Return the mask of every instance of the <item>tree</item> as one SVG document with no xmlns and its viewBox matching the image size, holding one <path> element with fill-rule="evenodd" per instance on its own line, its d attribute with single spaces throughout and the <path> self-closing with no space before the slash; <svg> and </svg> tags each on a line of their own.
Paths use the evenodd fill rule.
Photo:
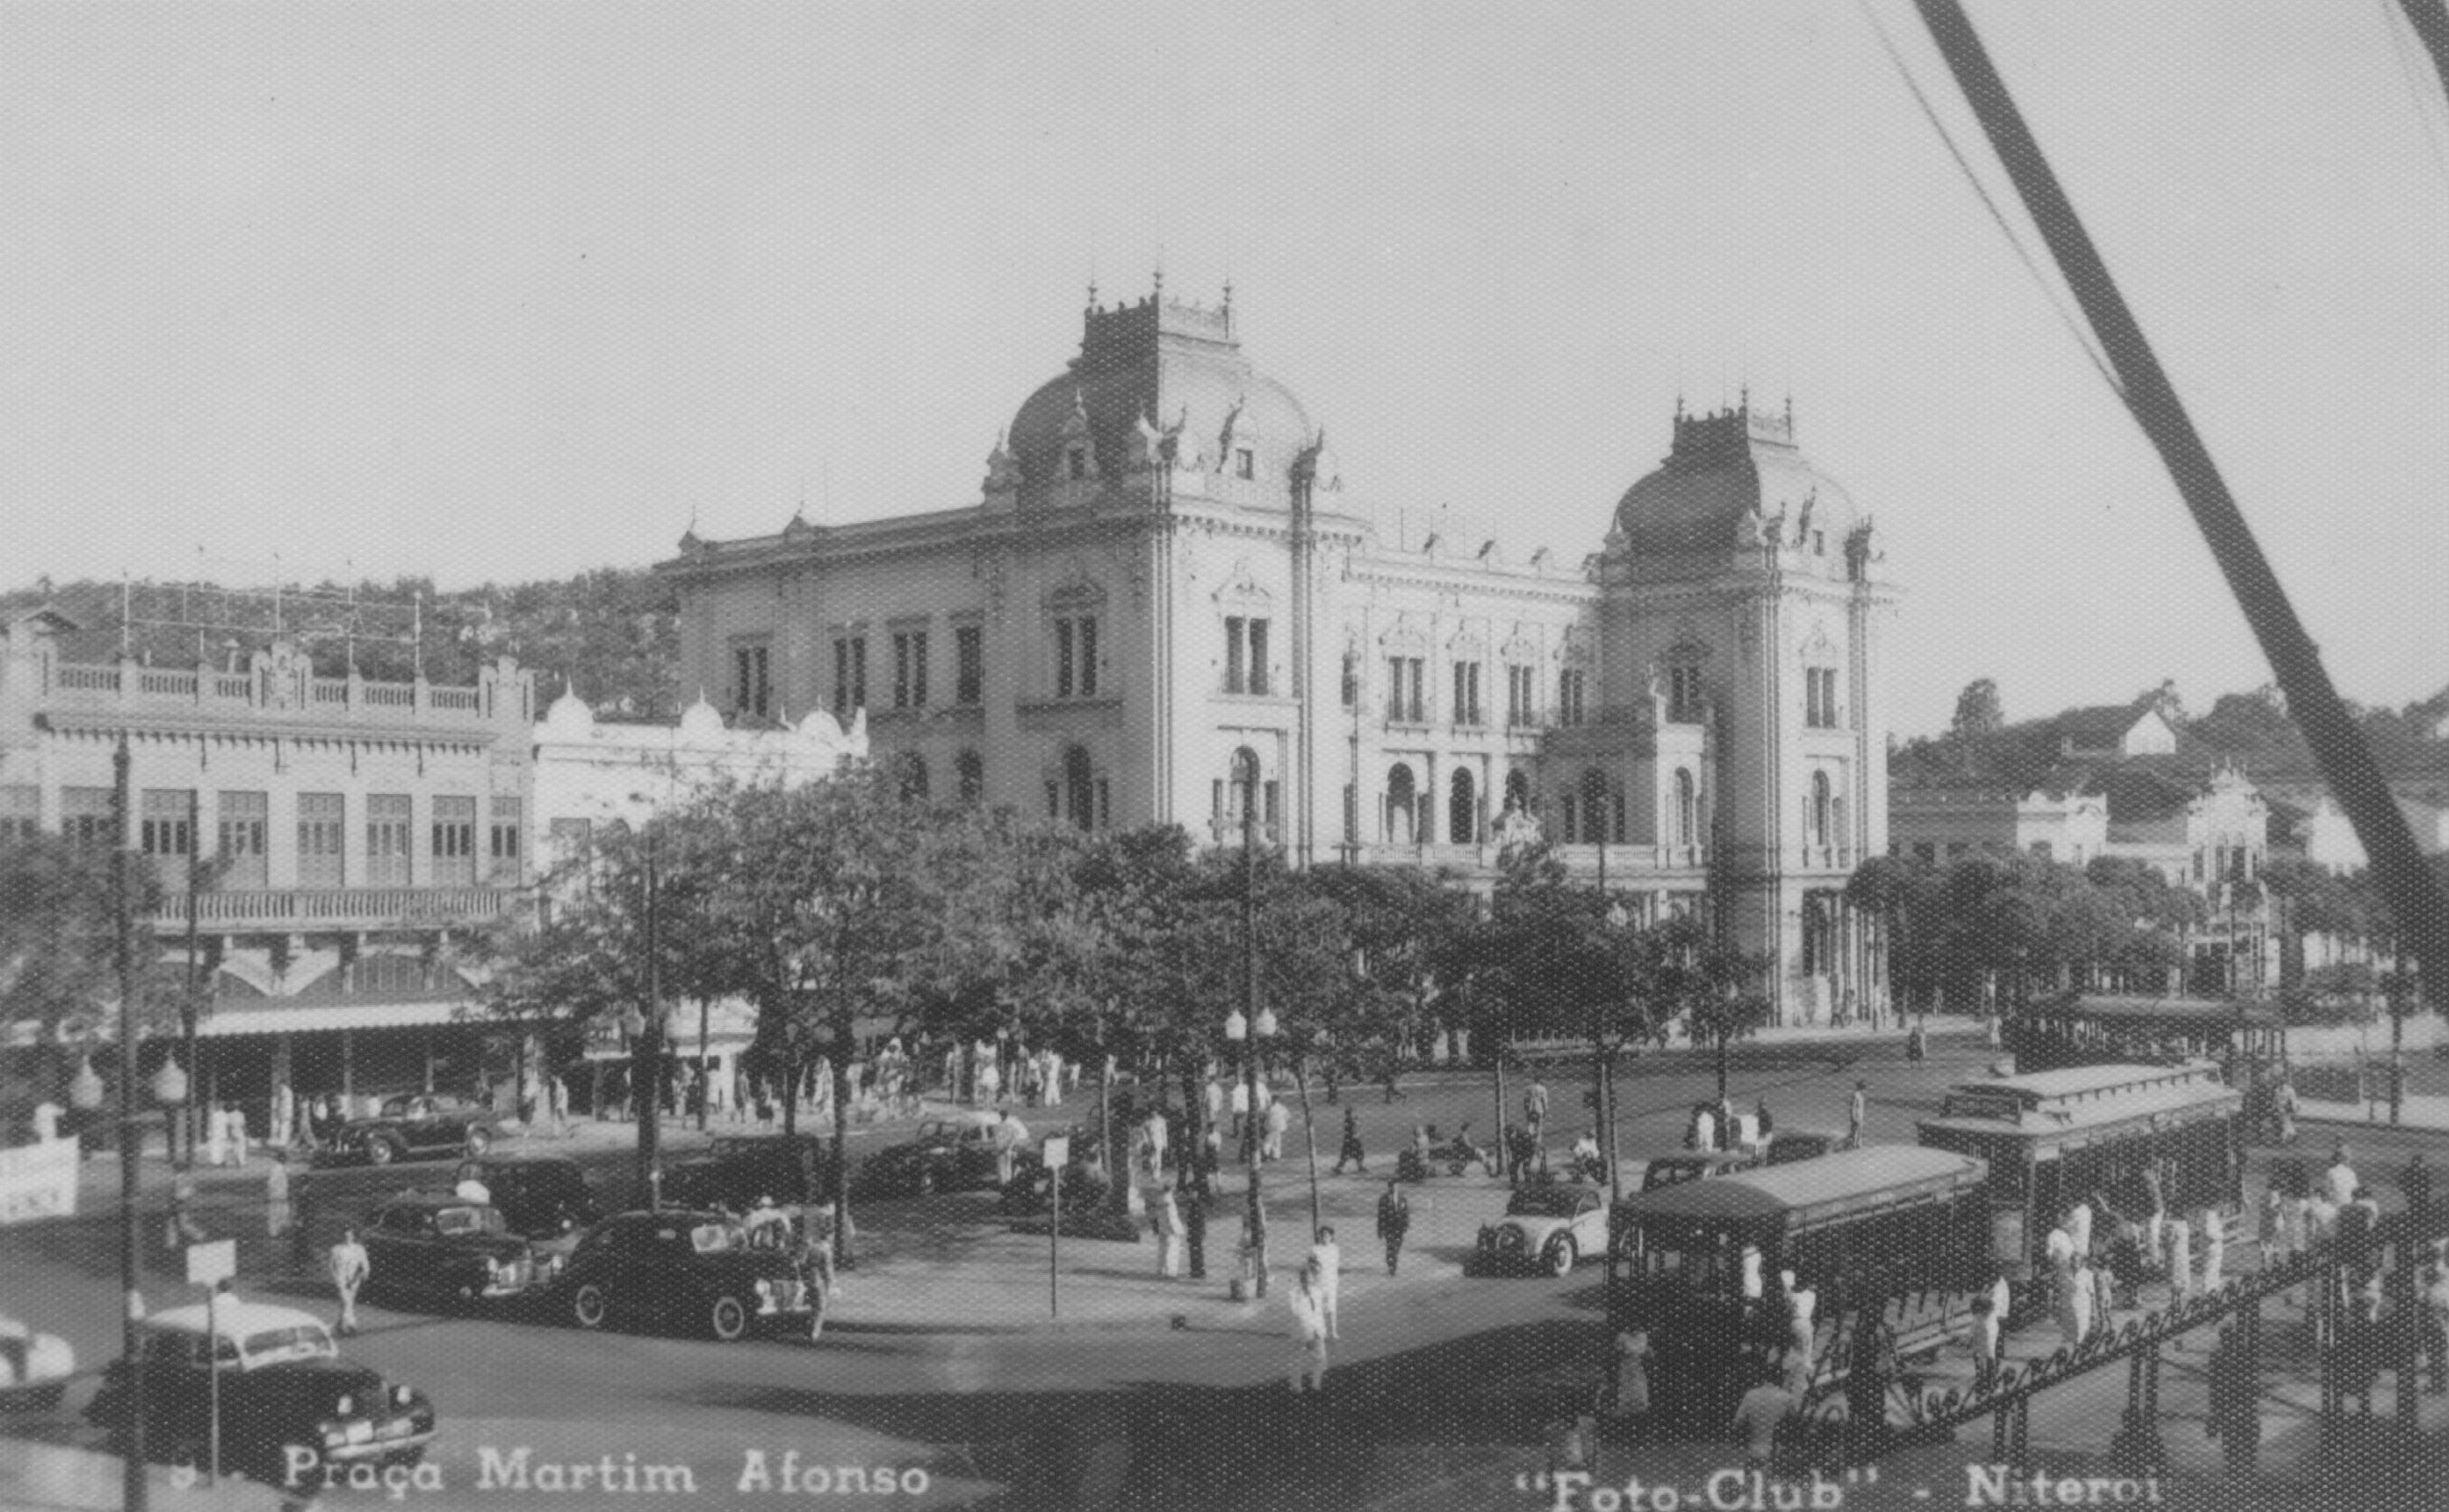
<svg viewBox="0 0 2449 1512">
<path fill-rule="evenodd" d="M 1997 734 L 2004 728 L 2005 720 L 1997 685 L 1992 678 L 1983 677 L 1971 682 L 1960 691 L 1950 727 L 1951 737 L 1960 743 L 1978 741 Z"/>
<path fill-rule="evenodd" d="M 1919 932 L 1914 927 L 1918 903 L 1933 884 L 1932 868 L 1926 863 L 1899 856 L 1871 856 L 1863 861 L 1848 878 L 1844 889 L 1845 902 L 1857 910 L 1883 919 L 1888 949 L 1887 964 L 1891 995 L 1900 1012 L 1910 1012 L 1919 961 L 1913 948 L 1919 941 Z"/>
<path fill-rule="evenodd" d="M 1757 987 L 1768 963 L 1764 957 L 1748 955 L 1710 931 L 1697 916 L 1688 914 L 1666 920 L 1654 928 L 1653 947 L 1664 962 L 1658 974 L 1662 1000 L 1672 1018 L 1684 1022 L 1689 1040 L 1713 1053 L 1717 1094 L 1722 1102 L 1727 1097 L 1732 1044 L 1754 1036 L 1773 1019 L 1774 1004 Z"/>
<path fill-rule="evenodd" d="M 100 1027 L 119 992 L 115 957 L 118 924 L 112 878 L 114 849 L 82 847 L 58 835 L 38 834 L 0 844 L 0 1020 L 11 1041 L 30 1041 L 40 1048 L 31 1055 L 6 1057 L 9 1075 L 0 1082 L 0 1117 L 14 1123 L 41 1101 L 57 1102 L 76 1063 L 75 1042 Z M 149 866 L 130 857 L 130 912 L 135 924 L 140 1023 L 161 1026 L 171 997 L 160 969 L 150 922 L 158 910 L 159 886 Z"/>
</svg>

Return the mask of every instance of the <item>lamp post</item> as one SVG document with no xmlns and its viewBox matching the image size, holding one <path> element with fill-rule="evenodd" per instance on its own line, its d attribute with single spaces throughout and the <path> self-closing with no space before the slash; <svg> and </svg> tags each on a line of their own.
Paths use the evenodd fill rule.
<svg viewBox="0 0 2449 1512">
<path fill-rule="evenodd" d="M 638 1131 L 636 1152 L 637 1185 L 648 1193 L 650 1210 L 660 1206 L 659 1173 L 657 1169 L 663 1041 L 663 1005 L 660 984 L 659 877 L 656 836 L 651 825 L 644 831 L 647 953 L 647 1004 L 644 1013 L 633 1007 L 622 1019 L 631 1052 L 632 1095 L 637 1101 Z"/>
<path fill-rule="evenodd" d="M 1262 833 L 1257 812 L 1261 787 L 1256 756 L 1246 749 L 1236 755 L 1233 778 L 1240 795 L 1243 880 L 1244 1005 L 1229 1016 L 1224 1025 L 1226 1041 L 1238 1047 L 1243 1057 L 1247 1109 L 1244 1132 L 1244 1154 L 1247 1167 L 1247 1226 L 1253 1269 L 1253 1297 L 1264 1298 L 1268 1290 L 1267 1225 L 1263 1202 L 1258 1069 L 1261 1041 L 1275 1036 L 1276 1019 L 1260 1001 L 1256 919 L 1256 851 Z M 1228 822 L 1222 817 L 1215 822 L 1220 844 Z"/>
</svg>

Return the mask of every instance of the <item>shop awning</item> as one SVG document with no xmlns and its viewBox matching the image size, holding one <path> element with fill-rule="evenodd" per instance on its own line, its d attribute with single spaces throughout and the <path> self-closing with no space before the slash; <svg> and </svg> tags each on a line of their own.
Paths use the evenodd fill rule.
<svg viewBox="0 0 2449 1512">
<path fill-rule="evenodd" d="M 200 1040 L 256 1035 L 313 1033 L 464 1023 L 478 1027 L 489 1020 L 462 998 L 429 998 L 404 1001 L 362 1000 L 302 1004 L 271 999 L 219 1007 L 198 1022 L 197 1033 Z"/>
</svg>

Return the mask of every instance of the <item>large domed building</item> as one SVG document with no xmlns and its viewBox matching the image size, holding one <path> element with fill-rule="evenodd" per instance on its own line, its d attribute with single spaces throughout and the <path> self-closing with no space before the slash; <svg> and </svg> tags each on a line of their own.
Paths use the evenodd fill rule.
<svg viewBox="0 0 2449 1512">
<path fill-rule="evenodd" d="M 680 592 L 685 682 L 727 690 L 734 722 L 794 721 L 822 707 L 847 725 L 864 709 L 872 749 L 916 789 L 1093 829 L 1168 821 L 1227 844 L 1253 805 L 1294 862 L 1433 866 L 1487 877 L 1507 839 L 1541 832 L 1578 872 L 1605 879 L 1638 915 L 1710 908 L 1741 945 L 1769 958 L 1780 1018 L 1795 1022 L 1881 1001 L 1878 923 L 1848 911 L 1841 891 L 1855 864 L 1886 849 L 1886 763 L 1876 641 L 1892 603 L 1868 517 L 1798 449 L 1791 412 L 1676 413 L 1668 455 L 1621 497 L 1599 550 L 1576 560 L 1456 525 L 1449 515 L 1369 508 L 1346 492 L 1317 419 L 1243 351 L 1230 295 L 1209 306 L 1165 296 L 1161 286 L 1140 301 L 1087 308 L 1078 354 L 1023 402 L 989 454 L 978 497 L 940 511 L 820 527 L 795 516 L 773 535 L 717 543 L 689 536 L 661 570 Z"/>
</svg>

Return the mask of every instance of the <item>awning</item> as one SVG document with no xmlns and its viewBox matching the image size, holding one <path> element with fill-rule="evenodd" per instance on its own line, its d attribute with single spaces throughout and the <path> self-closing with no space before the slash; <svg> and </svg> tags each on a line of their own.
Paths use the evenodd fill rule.
<svg viewBox="0 0 2449 1512">
<path fill-rule="evenodd" d="M 422 1026 L 459 1023 L 481 1027 L 492 1021 L 488 1016 L 473 1012 L 465 999 L 430 998 L 406 1001 L 360 1001 L 298 1004 L 274 999 L 249 1002 L 246 1006 L 220 1006 L 198 1022 L 197 1035 L 201 1039 Z"/>
</svg>

